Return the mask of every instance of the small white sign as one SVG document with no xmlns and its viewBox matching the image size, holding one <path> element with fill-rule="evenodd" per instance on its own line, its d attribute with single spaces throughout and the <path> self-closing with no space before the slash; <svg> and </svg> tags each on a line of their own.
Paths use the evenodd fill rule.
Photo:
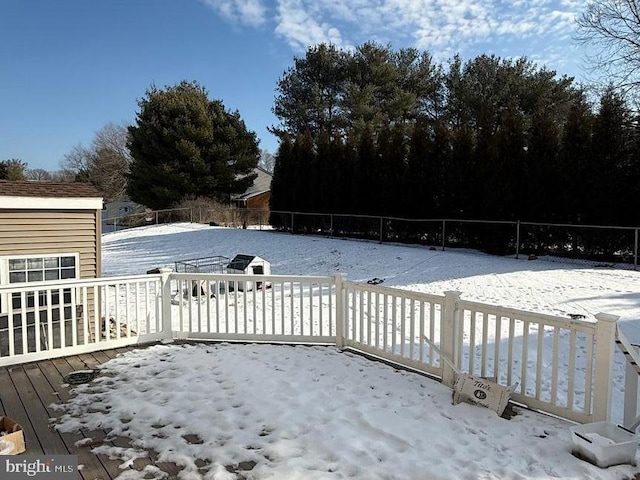
<svg viewBox="0 0 640 480">
<path fill-rule="evenodd" d="M 498 415 L 502 415 L 508 403 L 511 394 L 515 387 L 505 387 L 487 379 L 466 374 L 460 374 L 454 387 L 454 405 L 464 401 L 480 405 L 495 411 Z"/>
</svg>

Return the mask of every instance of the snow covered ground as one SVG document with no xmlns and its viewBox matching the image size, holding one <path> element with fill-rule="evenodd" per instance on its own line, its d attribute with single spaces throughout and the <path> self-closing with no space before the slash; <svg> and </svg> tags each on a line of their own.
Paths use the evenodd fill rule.
<svg viewBox="0 0 640 480">
<path fill-rule="evenodd" d="M 197 346 L 162 345 L 134 352 L 104 364 L 102 375 L 89 384 L 77 387 L 78 396 L 62 408 L 58 429 L 99 428 L 132 438 L 132 449 L 101 446 L 96 449 L 127 461 L 149 448 L 159 453 L 159 461 L 172 461 L 184 467 L 181 479 L 414 479 L 633 479 L 639 469 L 626 465 L 601 469 L 573 457 L 568 423 L 521 409 L 511 421 L 499 418 L 490 410 L 465 404 L 451 405 L 451 390 L 434 381 L 331 348 L 225 344 Z M 556 315 L 580 314 L 591 320 L 598 311 L 619 315 L 627 335 L 640 344 L 640 276 L 639 272 L 521 259 L 494 257 L 470 251 L 434 251 L 427 248 L 291 235 L 268 231 L 225 229 L 193 224 L 147 227 L 103 236 L 103 275 L 141 274 L 154 267 L 171 266 L 177 260 L 243 253 L 258 255 L 270 261 L 273 274 L 329 275 L 342 271 L 352 280 L 384 279 L 384 285 L 435 293 L 458 289 L 464 298 Z M 123 470 L 122 479 L 162 478 L 162 472 L 149 467 L 145 472 Z M 624 365 L 620 357 L 616 369 L 616 401 L 620 402 Z"/>
</svg>

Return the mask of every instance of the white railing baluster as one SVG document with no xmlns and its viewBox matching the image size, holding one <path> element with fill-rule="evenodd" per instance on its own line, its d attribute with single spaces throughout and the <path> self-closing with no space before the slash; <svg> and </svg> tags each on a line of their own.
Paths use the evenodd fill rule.
<svg viewBox="0 0 640 480">
<path fill-rule="evenodd" d="M 41 348 L 40 341 L 40 317 L 42 313 L 40 302 L 40 290 L 34 290 L 33 294 L 34 296 L 34 332 L 35 348 L 35 352 L 40 352 Z"/>
<path fill-rule="evenodd" d="M 535 393 L 535 398 L 540 400 L 542 391 L 542 372 L 544 353 L 543 347 L 544 337 L 544 326 L 538 322 L 537 343 L 536 372 Z"/>
<path fill-rule="evenodd" d="M 482 359 L 481 364 L 481 376 L 486 378 L 488 367 L 488 355 L 487 351 L 488 347 L 488 327 L 489 315 L 483 312 L 481 313 L 482 317 L 482 340 L 481 355 Z"/>
<path fill-rule="evenodd" d="M 521 320 L 523 330 L 522 341 L 521 373 L 520 379 L 521 383 L 521 389 L 524 395 L 528 395 L 528 380 L 527 376 L 528 372 L 529 343 L 529 329 L 530 327 L 528 319 L 523 319 L 525 320 Z"/>
<path fill-rule="evenodd" d="M 569 357 L 568 385 L 567 386 L 567 407 L 571 409 L 574 407 L 575 374 L 575 370 L 576 366 L 575 364 L 576 354 L 576 333 L 575 329 L 571 329 L 569 337 L 570 346 Z"/>
<path fill-rule="evenodd" d="M 593 336 L 587 334 L 586 343 L 586 365 L 585 372 L 586 370 L 585 387 L 585 398 L 584 413 L 590 413 L 592 409 L 592 400 L 593 372 L 594 368 L 593 345 L 594 345 Z"/>
<path fill-rule="evenodd" d="M 47 303 L 46 307 L 47 329 L 47 337 L 48 349 L 50 350 L 54 348 L 54 340 L 53 325 L 52 310 L 53 312 L 52 303 L 52 290 L 47 288 L 46 295 L 46 303 Z"/>
<path fill-rule="evenodd" d="M 60 348 L 64 349 L 67 347 L 66 336 L 66 331 L 64 309 L 64 291 L 61 287 L 58 290 L 58 310 L 59 314 Z"/>
<path fill-rule="evenodd" d="M 27 332 L 28 318 L 26 313 L 21 314 L 21 319 L 22 351 L 21 349 L 22 354 L 28 353 L 28 337 Z M 20 293 L 20 299 L 22 308 L 24 312 L 26 311 L 25 306 L 28 304 L 26 303 L 27 295 L 24 291 Z"/>
<path fill-rule="evenodd" d="M 493 376 L 500 382 L 501 371 L 500 366 L 501 365 L 500 358 L 500 346 L 502 339 L 502 319 L 501 315 L 494 315 L 495 320 L 494 341 L 494 361 Z"/>
<path fill-rule="evenodd" d="M 76 298 L 76 289 L 71 289 L 70 291 L 71 299 L 70 306 L 71 310 L 70 312 L 71 332 L 71 346 L 77 346 L 78 344 L 77 339 L 78 341 L 77 321 Z"/>
<path fill-rule="evenodd" d="M 469 350 L 468 371 L 471 375 L 475 375 L 475 360 L 476 338 L 476 311 L 473 309 L 470 313 L 469 325 L 470 323 L 469 332 Z"/>
<path fill-rule="evenodd" d="M 507 385 L 512 385 L 514 381 L 513 380 L 513 370 L 514 362 L 513 364 L 514 352 L 515 322 L 515 319 L 511 316 L 509 319 L 509 326 L 508 349 L 507 362 L 508 368 L 507 381 Z M 520 392 L 524 393 L 521 387 Z"/>
<path fill-rule="evenodd" d="M 559 339 L 561 330 L 559 326 L 554 326 L 553 339 L 552 361 L 551 366 L 552 370 L 551 375 L 551 382 L 550 401 L 552 405 L 558 405 L 558 381 L 560 365 L 559 358 Z"/>
</svg>

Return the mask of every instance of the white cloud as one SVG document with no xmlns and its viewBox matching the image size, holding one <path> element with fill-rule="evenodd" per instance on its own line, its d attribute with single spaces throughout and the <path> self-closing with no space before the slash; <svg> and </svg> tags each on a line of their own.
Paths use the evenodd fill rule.
<svg viewBox="0 0 640 480">
<path fill-rule="evenodd" d="M 410 46 L 429 51 L 436 59 L 443 60 L 458 52 L 475 55 L 478 51 L 506 56 L 546 56 L 547 52 L 557 50 L 559 44 L 568 44 L 574 28 L 575 18 L 584 6 L 584 0 L 201 0 L 226 18 L 248 25 L 259 25 L 270 21 L 276 34 L 282 38 L 295 50 L 300 51 L 319 43 L 332 43 L 346 49 L 370 40 L 391 44 L 395 48 Z"/>
<path fill-rule="evenodd" d="M 344 46 L 340 30 L 327 21 L 323 21 L 323 10 L 318 9 L 319 2 L 306 2 L 302 0 L 279 0 L 276 33 L 285 38 L 292 47 L 297 50 L 303 50 L 307 47 L 320 43 L 330 43 L 340 46 Z"/>
<path fill-rule="evenodd" d="M 258 26 L 264 24 L 267 18 L 267 9 L 261 0 L 201 0 L 208 6 L 216 11 L 223 17 L 231 21 L 251 26 Z"/>
</svg>

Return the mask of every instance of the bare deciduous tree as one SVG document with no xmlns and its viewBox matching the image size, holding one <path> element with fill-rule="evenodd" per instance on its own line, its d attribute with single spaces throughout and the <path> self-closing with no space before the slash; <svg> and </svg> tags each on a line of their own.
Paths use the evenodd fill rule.
<svg viewBox="0 0 640 480">
<path fill-rule="evenodd" d="M 26 177 L 28 180 L 39 181 L 52 181 L 52 174 L 46 170 L 39 168 L 35 169 L 27 169 L 26 173 Z"/>
<path fill-rule="evenodd" d="M 588 2 L 586 9 L 577 19 L 578 27 L 578 39 L 595 47 L 594 53 L 588 55 L 588 59 L 596 71 L 605 75 L 605 83 L 612 83 L 626 92 L 640 85 L 640 0 L 593 0 Z"/>
<path fill-rule="evenodd" d="M 126 126 L 109 123 L 96 133 L 90 148 L 79 145 L 75 146 L 64 158 L 62 165 L 63 173 L 77 181 L 84 181 L 92 183 L 108 200 L 120 198 L 126 196 L 127 178 L 131 157 L 126 145 L 128 135 Z"/>
</svg>

